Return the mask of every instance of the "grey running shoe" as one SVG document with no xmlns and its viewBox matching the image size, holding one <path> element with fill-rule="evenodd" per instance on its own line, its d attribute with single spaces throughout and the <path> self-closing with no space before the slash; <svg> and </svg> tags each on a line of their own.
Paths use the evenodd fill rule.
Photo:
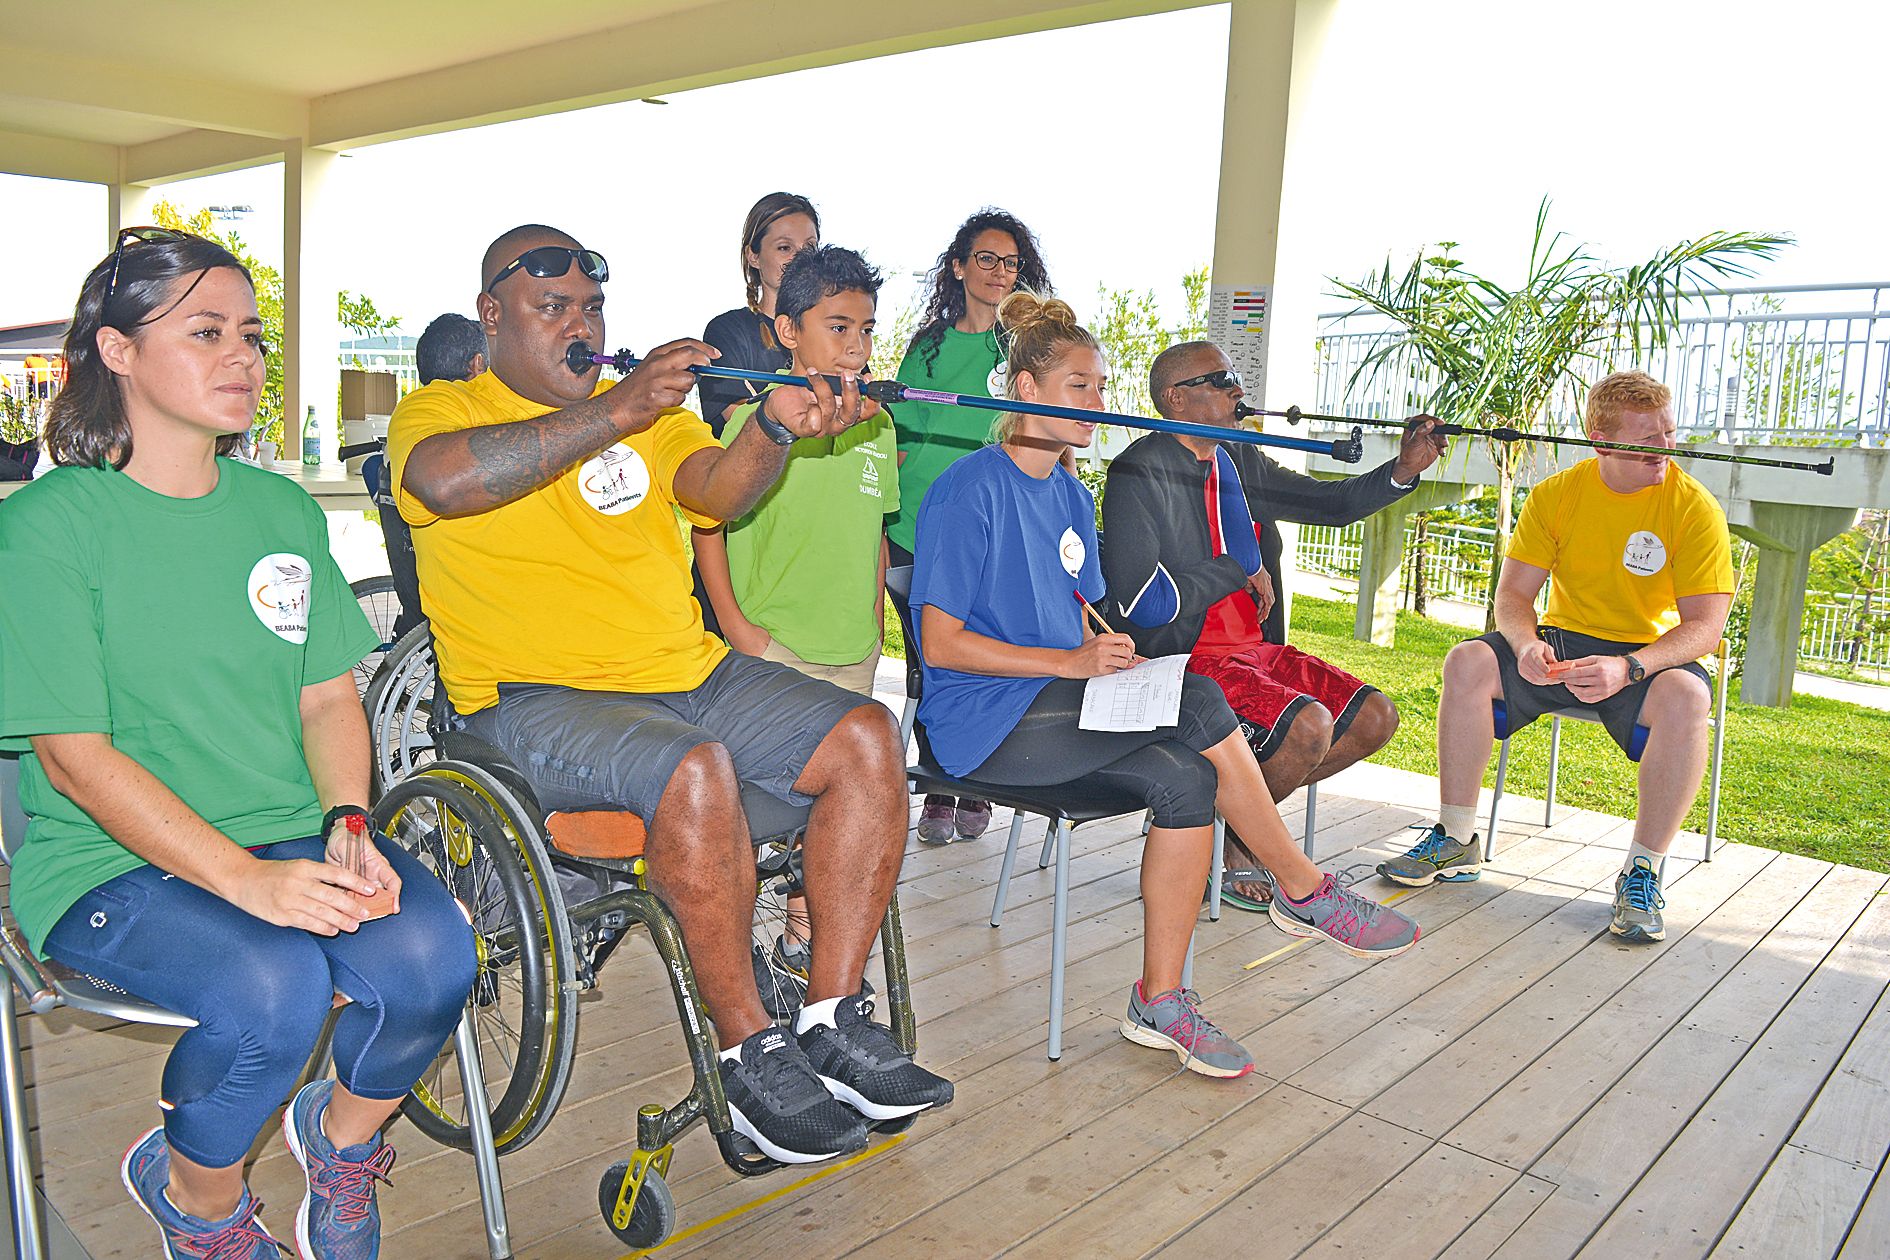
<svg viewBox="0 0 1890 1260">
<path fill-rule="evenodd" d="M 1134 1043 L 1175 1052 L 1187 1070 L 1215 1078 L 1239 1078 L 1254 1070 L 1254 1062 L 1244 1048 L 1218 1028 L 1199 1010 L 1200 994 L 1189 988 L 1172 989 L 1145 1000 L 1139 978 L 1131 990 L 1127 1014 L 1120 1027 L 1123 1036 Z"/>
<path fill-rule="evenodd" d="M 1268 910 L 1274 925 L 1292 936 L 1324 938 L 1357 957 L 1372 958 L 1396 956 L 1414 945 L 1421 931 L 1416 922 L 1398 911 L 1362 897 L 1341 885 L 1328 873 L 1310 898 L 1297 903 L 1278 888 Z"/>
<path fill-rule="evenodd" d="M 1645 856 L 1635 856 L 1629 869 L 1622 872 L 1616 881 L 1610 932 L 1630 943 L 1649 943 L 1664 939 L 1664 922 L 1660 912 L 1664 907 L 1664 898 L 1660 891 L 1658 872 Z"/>
<path fill-rule="evenodd" d="M 765 951 L 758 943 L 752 946 L 754 978 L 764 1009 L 770 1017 L 778 1022 L 791 1018 L 804 1002 L 805 994 L 804 978 L 782 962 L 778 951 Z"/>
<path fill-rule="evenodd" d="M 1378 874 L 1398 884 L 1421 888 L 1439 879 L 1452 882 L 1465 882 L 1479 879 L 1482 862 L 1482 850 L 1477 836 L 1473 835 L 1467 843 L 1448 836 L 1441 823 L 1434 825 L 1420 842 L 1404 854 L 1381 863 L 1376 868 Z"/>
<path fill-rule="evenodd" d="M 739 1060 L 722 1060 L 719 1067 L 734 1129 L 753 1141 L 769 1157 L 783 1163 L 813 1163 L 864 1149 L 869 1140 L 866 1125 L 857 1112 L 831 1095 L 787 1030 L 770 1027 L 754 1034 L 741 1043 Z"/>
<path fill-rule="evenodd" d="M 955 1091 L 952 1083 L 919 1066 L 898 1049 L 889 1028 L 870 1022 L 873 1005 L 871 998 L 862 993 L 840 1000 L 835 1011 L 835 1026 L 816 1023 L 797 1035 L 801 1047 L 828 1091 L 871 1121 L 896 1119 L 951 1102 Z"/>
<path fill-rule="evenodd" d="M 951 843 L 956 835 L 956 805 L 955 798 L 939 795 L 928 795 L 925 799 L 917 829 L 917 835 L 920 842 L 929 845 L 943 845 Z"/>
<path fill-rule="evenodd" d="M 958 839 L 974 839 L 983 835 L 989 826 L 992 815 L 992 802 L 962 798 L 957 803 L 955 814 L 955 828 Z"/>
</svg>

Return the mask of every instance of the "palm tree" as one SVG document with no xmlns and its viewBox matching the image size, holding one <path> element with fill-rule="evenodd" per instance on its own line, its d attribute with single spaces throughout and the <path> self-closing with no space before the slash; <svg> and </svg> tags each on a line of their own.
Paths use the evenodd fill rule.
<svg viewBox="0 0 1890 1260">
<path fill-rule="evenodd" d="M 1636 266 L 1612 269 L 1547 227 L 1549 200 L 1540 202 L 1524 281 L 1514 289 L 1465 269 L 1454 253 L 1456 242 L 1442 242 L 1436 255 L 1421 254 L 1398 274 L 1388 258 L 1383 269 L 1355 284 L 1331 278 L 1336 294 L 1359 302 L 1354 314 L 1375 313 L 1389 322 L 1355 369 L 1349 385 L 1363 377 L 1404 376 L 1422 409 L 1458 423 L 1512 426 L 1520 430 L 1555 431 L 1548 408 L 1560 388 L 1569 387 L 1579 405 L 1588 373 L 1609 365 L 1616 350 L 1625 347 L 1631 355 L 1664 346 L 1679 320 L 1682 307 L 1712 281 L 1753 275 L 1745 260 L 1771 258 L 1792 239 L 1782 235 L 1723 231 L 1675 244 Z M 1530 445 L 1490 441 L 1489 455 L 1498 473 L 1495 552 L 1486 607 L 1486 623 L 1492 623 L 1496 584 L 1513 526 L 1513 493 L 1517 471 Z"/>
</svg>

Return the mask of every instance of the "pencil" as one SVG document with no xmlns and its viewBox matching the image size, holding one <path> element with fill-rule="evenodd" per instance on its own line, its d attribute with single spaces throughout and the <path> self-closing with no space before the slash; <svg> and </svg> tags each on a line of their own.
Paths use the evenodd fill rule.
<svg viewBox="0 0 1890 1260">
<path fill-rule="evenodd" d="M 1115 633 L 1112 628 L 1097 610 L 1081 595 L 1080 590 L 1073 590 L 1073 596 L 1088 616 L 1092 618 L 1102 633 L 1109 634 Z"/>
</svg>

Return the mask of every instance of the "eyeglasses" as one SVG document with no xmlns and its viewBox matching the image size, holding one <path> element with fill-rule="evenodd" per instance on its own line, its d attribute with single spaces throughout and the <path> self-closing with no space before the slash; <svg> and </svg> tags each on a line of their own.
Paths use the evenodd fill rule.
<svg viewBox="0 0 1890 1260">
<path fill-rule="evenodd" d="M 1217 390 L 1225 391 L 1244 388 L 1240 374 L 1232 370 L 1219 370 L 1192 378 L 1176 382 L 1174 388 L 1188 388 L 1204 384 L 1208 385 Z"/>
<path fill-rule="evenodd" d="M 609 280 L 608 264 L 602 255 L 593 250 L 556 246 L 544 246 L 527 251 L 501 269 L 486 287 L 485 292 L 491 294 L 498 283 L 522 267 L 532 277 L 543 279 L 562 276 L 568 273 L 574 260 L 582 274 L 599 283 Z"/>
<path fill-rule="evenodd" d="M 191 233 L 155 226 L 136 226 L 123 228 L 119 231 L 112 258 L 112 264 L 106 297 L 107 302 L 114 295 L 121 262 L 127 245 L 135 241 L 145 243 L 182 241 L 196 238 Z"/>
<path fill-rule="evenodd" d="M 990 250 L 982 250 L 972 253 L 971 258 L 983 271 L 995 271 L 1001 264 L 1006 272 L 1017 273 L 1021 270 L 1022 260 L 1020 255 L 1014 254 L 1001 256 Z"/>
</svg>

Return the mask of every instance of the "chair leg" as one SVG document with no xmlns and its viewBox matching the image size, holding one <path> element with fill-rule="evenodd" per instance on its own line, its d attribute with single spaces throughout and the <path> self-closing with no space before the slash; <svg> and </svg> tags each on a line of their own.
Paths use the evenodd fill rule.
<svg viewBox="0 0 1890 1260">
<path fill-rule="evenodd" d="M 1501 800 L 1503 795 L 1509 754 L 1509 740 L 1506 738 L 1501 741 L 1496 776 L 1487 828 L 1484 840 L 1484 862 L 1493 861 L 1495 837 Z"/>
<path fill-rule="evenodd" d="M 1221 915 L 1223 873 L 1225 869 L 1225 837 L 1226 829 L 1224 819 L 1216 812 L 1213 828 L 1213 844 L 1209 891 L 1209 920 L 1218 922 Z"/>
<path fill-rule="evenodd" d="M 910 748 L 916 719 L 917 701 L 908 695 L 901 714 L 900 725 L 902 758 Z"/>
<path fill-rule="evenodd" d="M 1559 747 L 1561 727 L 1561 720 L 1559 716 L 1551 716 L 1551 739 L 1544 819 L 1544 827 L 1553 826 L 1559 767 Z"/>
<path fill-rule="evenodd" d="M 1064 978 L 1067 937 L 1067 910 L 1070 849 L 1070 826 L 1067 820 L 1058 819 L 1053 822 L 1053 832 L 1056 842 L 1056 868 L 1054 890 L 1048 1053 L 1048 1058 L 1053 1061 L 1060 1059 L 1062 1051 Z"/>
<path fill-rule="evenodd" d="M 1057 824 L 1055 820 L 1050 820 L 1046 828 L 1046 834 L 1038 864 L 1040 870 L 1048 868 L 1054 856 L 1054 846 L 1056 839 Z"/>
<path fill-rule="evenodd" d="M 512 1255 L 500 1168 L 490 1122 L 490 1104 L 484 1081 L 472 1008 L 468 1006 L 456 1030 L 456 1053 L 468 1119 L 489 1252 L 491 1260 L 508 1260 Z"/>
<path fill-rule="evenodd" d="M 991 926 L 995 928 L 1001 926 L 1002 915 L 1007 905 L 1008 889 L 1025 815 L 1021 811 L 1015 812 L 1008 836 L 1007 845 L 1001 868 L 990 920 Z"/>
<path fill-rule="evenodd" d="M 1712 861 L 1716 844 L 1723 757 L 1723 749 L 1726 719 L 1725 661 L 1721 661 L 1721 673 L 1716 692 L 1713 738 L 1710 769 L 1708 815 L 1705 843 L 1704 861 Z"/>
<path fill-rule="evenodd" d="M 1140 834 L 1145 837 L 1151 832 L 1153 812 L 1151 809 L 1146 811 L 1144 817 L 1141 828 Z"/>
<path fill-rule="evenodd" d="M 23 1068 L 19 1033 L 17 991 L 10 979 L 4 981 L 4 1009 L 0 1011 L 0 1055 L 4 1056 L 5 1090 L 4 1121 L 7 1150 L 7 1185 L 10 1196 L 16 1258 L 20 1260 L 43 1260 L 46 1248 L 35 1181 L 23 1091 Z"/>
<path fill-rule="evenodd" d="M 1193 989 L 1193 979 L 1195 948 L 1195 933 L 1191 932 L 1189 943 L 1184 962 L 1181 979 L 1181 985 L 1183 989 Z"/>
<path fill-rule="evenodd" d="M 1305 818 L 1303 836 L 1303 851 L 1310 860 L 1314 857 L 1317 807 L 1317 783 L 1306 784 Z"/>
</svg>

